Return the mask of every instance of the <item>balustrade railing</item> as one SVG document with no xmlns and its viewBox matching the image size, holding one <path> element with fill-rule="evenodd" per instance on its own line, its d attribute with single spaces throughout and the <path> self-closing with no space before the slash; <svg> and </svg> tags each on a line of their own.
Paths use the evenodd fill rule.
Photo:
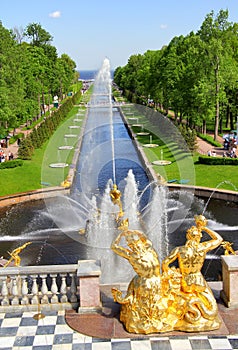
<svg viewBox="0 0 238 350">
<path fill-rule="evenodd" d="M 79 290 L 78 286 L 79 282 L 77 275 L 78 264 L 70 264 L 66 265 L 29 266 L 17 267 L 0 268 L 0 312 L 29 311 L 34 311 L 40 308 L 46 310 L 53 310 L 77 308 L 79 305 Z"/>
</svg>

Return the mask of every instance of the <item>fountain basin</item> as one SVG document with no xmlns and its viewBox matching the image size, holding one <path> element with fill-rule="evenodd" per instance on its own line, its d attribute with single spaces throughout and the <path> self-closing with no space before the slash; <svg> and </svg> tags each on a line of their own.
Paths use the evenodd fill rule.
<svg viewBox="0 0 238 350">
<path fill-rule="evenodd" d="M 163 160 L 155 160 L 157 161 L 153 161 L 152 164 L 155 165 L 162 166 L 160 165 L 164 166 L 162 165 L 167 165 L 171 164 L 171 161 Z"/>
<path fill-rule="evenodd" d="M 152 144 L 144 144 L 143 147 L 150 148 L 154 148 L 158 147 L 158 144 L 154 144 L 150 143 Z"/>
<path fill-rule="evenodd" d="M 63 136 L 66 138 L 74 138 L 78 136 L 79 135 L 71 134 L 67 134 Z"/>
<path fill-rule="evenodd" d="M 63 168 L 68 167 L 68 164 L 66 163 L 51 163 L 49 166 L 52 168 Z"/>
<path fill-rule="evenodd" d="M 61 150 L 70 150 L 74 148 L 73 146 L 69 146 L 65 145 L 66 146 L 59 146 L 58 149 Z"/>
</svg>

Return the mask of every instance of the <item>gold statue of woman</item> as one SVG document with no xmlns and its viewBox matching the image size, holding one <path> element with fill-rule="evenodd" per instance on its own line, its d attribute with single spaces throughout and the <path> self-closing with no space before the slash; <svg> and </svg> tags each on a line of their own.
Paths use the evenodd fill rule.
<svg viewBox="0 0 238 350">
<path fill-rule="evenodd" d="M 185 310 L 183 318 L 178 321 L 174 328 L 174 329 L 191 332 L 218 329 L 220 325 L 220 321 L 218 317 L 218 310 L 216 301 L 211 290 L 201 272 L 202 267 L 206 257 L 206 253 L 218 247 L 223 241 L 222 237 L 217 233 L 207 227 L 207 221 L 204 216 L 200 215 L 195 217 L 196 226 L 193 226 L 187 230 L 187 240 L 184 246 L 176 247 L 162 263 L 162 269 L 164 273 L 168 272 L 170 264 L 176 260 L 178 260 L 179 269 L 181 274 L 181 283 L 180 294 L 184 300 L 183 308 Z M 212 239 L 201 242 L 202 235 L 202 231 L 206 232 Z"/>
</svg>

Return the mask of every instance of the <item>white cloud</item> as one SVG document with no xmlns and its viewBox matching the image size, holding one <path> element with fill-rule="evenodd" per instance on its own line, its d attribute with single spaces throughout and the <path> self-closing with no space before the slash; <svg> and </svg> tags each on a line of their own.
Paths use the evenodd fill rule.
<svg viewBox="0 0 238 350">
<path fill-rule="evenodd" d="M 168 25 L 167 27 L 167 24 L 161 24 L 160 27 L 162 29 L 167 29 Z"/>
<path fill-rule="evenodd" d="M 49 17 L 53 18 L 57 18 L 61 17 L 61 12 L 59 11 L 55 11 L 51 13 L 50 12 Z"/>
</svg>

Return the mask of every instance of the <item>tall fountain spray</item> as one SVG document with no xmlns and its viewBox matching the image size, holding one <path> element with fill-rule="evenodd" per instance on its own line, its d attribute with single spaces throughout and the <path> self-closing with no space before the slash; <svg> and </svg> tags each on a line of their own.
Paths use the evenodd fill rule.
<svg viewBox="0 0 238 350">
<path fill-rule="evenodd" d="M 133 273 L 126 263 L 118 262 L 118 257 L 113 254 L 110 249 L 112 241 L 118 234 L 118 223 L 117 221 L 119 208 L 111 202 L 110 193 L 115 185 L 121 193 L 121 201 L 123 208 L 123 216 L 120 220 L 128 220 L 130 229 L 139 229 L 148 232 L 149 238 L 155 243 L 155 248 L 159 250 L 162 258 L 168 253 L 166 244 L 162 245 L 162 240 L 166 239 L 166 234 L 164 235 L 166 224 L 166 199 L 163 190 L 153 190 L 154 185 L 150 185 L 147 178 L 145 185 L 151 193 L 152 201 L 146 208 L 142 217 L 141 208 L 142 197 L 139 193 L 138 184 L 132 169 L 128 168 L 124 178 L 120 178 L 121 169 L 117 167 L 118 158 L 122 157 L 114 153 L 116 149 L 118 153 L 118 141 L 114 136 L 115 132 L 114 127 L 116 124 L 113 114 L 113 106 L 111 92 L 111 81 L 109 60 L 105 58 L 101 69 L 96 77 L 92 97 L 88 105 L 88 117 L 82 150 L 83 155 L 79 169 L 80 175 L 80 179 L 75 181 L 80 185 L 75 191 L 79 190 L 79 201 L 88 209 L 88 217 L 85 230 L 85 234 L 80 237 L 81 243 L 87 246 L 87 250 L 93 252 L 93 257 L 101 260 L 102 268 L 102 278 L 104 283 L 110 283 L 112 278 L 111 270 L 117 271 L 116 277 L 118 282 L 123 282 L 128 281 Z M 105 188 L 98 190 L 98 178 L 105 164 L 105 160 L 110 164 L 107 181 Z M 123 142 L 120 138 L 120 147 Z M 91 141 L 90 147 L 87 140 Z M 126 152 L 123 157 L 127 156 Z M 144 223 L 143 216 L 146 220 Z"/>
</svg>

